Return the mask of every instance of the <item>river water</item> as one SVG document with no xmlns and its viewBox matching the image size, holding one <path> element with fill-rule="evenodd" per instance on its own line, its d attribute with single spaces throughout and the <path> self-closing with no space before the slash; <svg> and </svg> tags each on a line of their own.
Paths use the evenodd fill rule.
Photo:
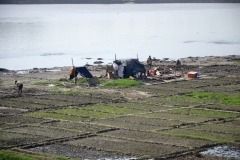
<svg viewBox="0 0 240 160">
<path fill-rule="evenodd" d="M 240 55 L 240 4 L 232 3 L 194 3 L 188 4 L 180 3 L 168 4 L 112 4 L 111 5 L 79 4 L 43 5 L 0 5 L 0 68 L 19 70 L 23 69 L 40 68 L 68 66 L 72 66 L 72 57 L 75 66 L 83 65 L 87 63 L 91 64 L 99 58 L 106 64 L 113 61 L 115 56 L 120 59 L 125 58 L 138 58 L 144 62 L 149 55 L 158 59 L 169 58 L 174 60 L 185 57 L 192 56 L 213 56 Z"/>
</svg>

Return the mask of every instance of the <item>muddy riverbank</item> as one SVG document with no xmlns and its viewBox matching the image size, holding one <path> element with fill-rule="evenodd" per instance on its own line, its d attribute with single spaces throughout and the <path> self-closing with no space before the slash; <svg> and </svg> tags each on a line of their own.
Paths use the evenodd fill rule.
<svg viewBox="0 0 240 160">
<path fill-rule="evenodd" d="M 114 79 L 108 79 L 106 75 L 106 66 L 100 65 L 93 65 L 87 66 L 88 70 L 100 80 L 100 85 L 90 86 L 82 81 L 83 78 L 79 77 L 77 85 L 67 79 L 68 74 L 71 67 L 65 67 L 46 69 L 37 69 L 18 71 L 1 70 L 0 79 L 0 149 L 33 157 L 37 159 L 52 159 L 56 155 L 79 159 L 200 159 L 239 159 L 240 131 L 240 103 L 234 97 L 239 96 L 240 86 L 240 56 L 227 56 L 225 57 L 189 57 L 181 60 L 182 66 L 177 72 L 181 76 L 168 79 L 160 79 L 152 77 L 142 80 L 135 79 L 145 84 L 140 86 L 116 88 L 108 87 L 102 87 L 103 84 Z M 177 63 L 166 60 L 155 60 L 152 66 L 161 68 L 166 67 L 174 69 Z M 14 81 L 20 80 L 24 84 L 22 96 L 16 93 Z M 187 73 L 190 71 L 201 72 L 200 76 L 196 78 L 188 78 Z M 198 96 L 191 93 L 209 93 L 208 97 Z M 220 154 L 212 154 L 214 146 Z M 223 145 L 225 149 L 218 148 Z M 219 95 L 224 96 L 223 100 Z"/>
</svg>

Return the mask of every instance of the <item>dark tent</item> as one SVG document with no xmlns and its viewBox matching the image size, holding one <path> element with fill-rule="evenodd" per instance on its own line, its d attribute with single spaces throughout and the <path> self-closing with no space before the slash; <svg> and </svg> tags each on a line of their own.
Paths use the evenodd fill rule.
<svg viewBox="0 0 240 160">
<path fill-rule="evenodd" d="M 124 67 L 124 78 L 128 78 L 132 75 L 136 73 L 145 73 L 146 71 L 146 70 L 143 64 L 140 63 L 138 59 L 127 59 L 123 60 L 117 60 L 113 62 L 119 65 L 122 64 Z"/>
</svg>

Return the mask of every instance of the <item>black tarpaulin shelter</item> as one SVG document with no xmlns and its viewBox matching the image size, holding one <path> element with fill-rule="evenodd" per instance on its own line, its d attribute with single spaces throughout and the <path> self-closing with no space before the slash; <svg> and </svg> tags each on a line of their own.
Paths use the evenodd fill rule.
<svg viewBox="0 0 240 160">
<path fill-rule="evenodd" d="M 138 73 L 145 73 L 146 71 L 146 70 L 143 64 L 140 63 L 138 59 L 126 59 L 122 60 L 117 60 L 113 62 L 117 64 L 117 65 L 121 65 L 121 63 L 124 67 L 124 78 L 128 78 L 132 75 Z"/>
</svg>

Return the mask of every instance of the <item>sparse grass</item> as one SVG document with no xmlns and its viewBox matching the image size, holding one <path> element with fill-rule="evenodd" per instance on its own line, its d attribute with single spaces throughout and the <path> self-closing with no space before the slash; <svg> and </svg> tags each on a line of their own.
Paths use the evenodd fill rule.
<svg viewBox="0 0 240 160">
<path fill-rule="evenodd" d="M 48 85 L 52 84 L 58 86 L 64 86 L 61 82 L 57 81 L 53 81 L 51 82 L 35 82 L 34 85 Z"/>
<path fill-rule="evenodd" d="M 194 92 L 196 93 L 188 94 L 184 95 L 184 98 L 188 99 L 186 100 L 195 101 L 216 101 L 222 104 L 236 105 L 240 105 L 240 94 L 239 94 L 232 96 L 231 96 L 224 94 L 211 93 L 205 92 Z"/>
<path fill-rule="evenodd" d="M 50 90 L 49 93 L 54 94 L 60 94 L 71 95 L 80 93 L 84 91 L 83 89 L 78 89 L 80 90 Z"/>
<path fill-rule="evenodd" d="M 203 140 L 215 142 L 222 143 L 234 143 L 239 139 L 237 135 L 228 136 L 230 135 L 223 133 L 217 133 L 205 131 L 196 130 L 192 129 L 185 129 L 177 128 L 175 129 L 169 130 L 161 132 L 161 134 L 167 135 L 176 136 L 187 138 Z"/>
<path fill-rule="evenodd" d="M 89 83 L 87 78 L 81 78 L 77 80 L 77 82 L 78 84 Z M 100 83 L 104 83 L 107 82 L 103 79 L 95 78 L 95 82 L 98 84 Z"/>
<path fill-rule="evenodd" d="M 29 115 L 43 118 L 48 118 L 55 119 L 66 120 L 78 122 L 81 121 L 88 119 L 90 119 L 90 117 L 86 117 L 74 116 L 62 114 L 58 114 L 51 112 L 32 112 L 30 113 L 29 114 Z"/>
<path fill-rule="evenodd" d="M 19 155 L 3 151 L 1 151 L 0 154 L 0 160 L 37 160 L 35 158 L 27 157 L 28 156 Z"/>
<path fill-rule="evenodd" d="M 9 151 L 0 151 L 0 160 L 51 160 L 49 159 L 54 160 L 74 160 L 71 158 L 72 159 L 61 156 L 48 154 L 42 154 L 44 155 L 38 154 L 30 154 L 32 155 L 25 154 Z"/>
<path fill-rule="evenodd" d="M 233 64 L 240 65 L 240 62 L 233 62 Z"/>
<path fill-rule="evenodd" d="M 121 114 L 111 113 L 99 112 L 86 110 L 80 109 L 63 109 L 61 110 L 56 110 L 53 112 L 57 113 L 69 115 L 81 116 L 82 117 L 98 118 L 106 118 L 119 116 Z"/>
<path fill-rule="evenodd" d="M 0 87 L 2 86 L 2 82 L 3 83 L 1 79 L 0 80 Z"/>
<path fill-rule="evenodd" d="M 115 81 L 108 82 L 103 85 L 106 87 L 124 87 L 137 86 L 142 85 L 144 84 L 135 80 L 129 79 L 119 79 L 117 80 L 113 80 Z"/>
<path fill-rule="evenodd" d="M 174 113 L 179 113 L 187 115 L 195 115 L 207 117 L 212 117 L 227 118 L 235 118 L 240 116 L 240 113 L 228 112 L 221 111 L 209 110 L 192 109 L 191 109 L 177 109 L 170 111 Z"/>
<path fill-rule="evenodd" d="M 133 109 L 127 108 L 123 108 L 112 106 L 100 105 L 96 105 L 94 106 L 86 107 L 83 109 L 88 110 L 94 110 L 104 112 L 119 114 L 136 114 L 144 112 L 144 111 Z"/>
<path fill-rule="evenodd" d="M 47 118 L 60 119 L 64 120 L 77 121 L 81 121 L 90 119 L 95 118 L 107 118 L 119 116 L 121 114 L 112 113 L 108 113 L 92 111 L 80 109 L 62 109 L 60 110 L 54 110 L 47 112 L 35 112 L 29 113 L 30 115 L 38 117 Z"/>
</svg>

